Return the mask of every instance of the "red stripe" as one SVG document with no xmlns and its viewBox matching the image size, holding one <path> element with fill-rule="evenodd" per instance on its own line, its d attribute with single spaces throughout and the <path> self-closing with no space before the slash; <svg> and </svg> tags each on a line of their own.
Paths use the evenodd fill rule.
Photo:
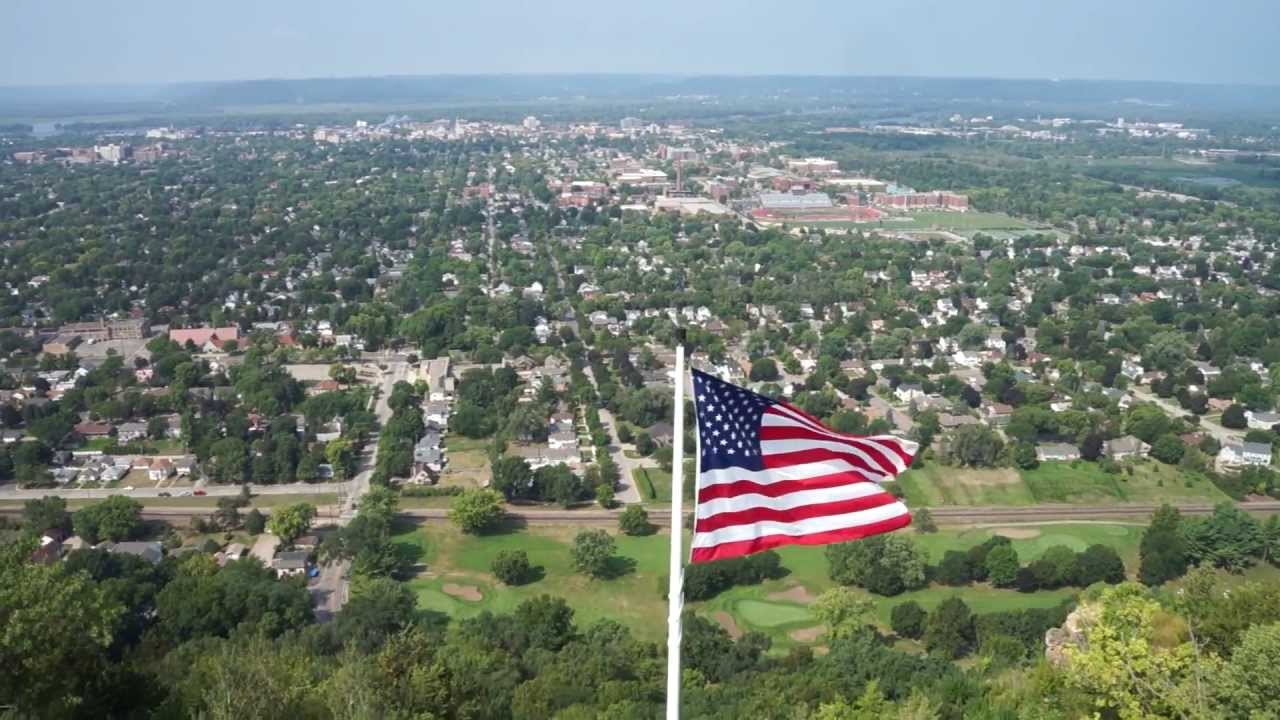
<svg viewBox="0 0 1280 720">
<path fill-rule="evenodd" d="M 704 518 L 698 518 L 695 524 L 695 533 L 710 532 L 728 527 L 772 521 L 779 522 L 794 522 L 813 518 L 840 515 L 871 509 L 897 502 L 897 498 L 886 492 L 882 492 L 867 496 L 831 502 L 822 502 L 785 509 L 779 509 L 760 507 L 721 513 Z"/>
<path fill-rule="evenodd" d="M 768 497 L 778 497 L 799 491 L 839 487 L 854 483 L 875 482 L 856 472 L 842 471 L 837 473 L 765 484 L 745 480 L 709 485 L 700 488 L 698 494 L 698 504 L 717 499 L 733 498 L 741 495 L 756 494 Z"/>
<path fill-rule="evenodd" d="M 780 535 L 770 535 L 743 541 L 731 542 L 709 547 L 693 548 L 691 561 L 695 563 L 703 563 L 751 554 L 777 547 L 789 545 L 823 545 L 860 539 L 897 530 L 910 524 L 912 516 L 905 511 L 902 515 L 868 524 L 798 536 Z"/>
<path fill-rule="evenodd" d="M 849 437 L 828 433 L 815 431 L 804 427 L 794 426 L 762 426 L 760 432 L 760 440 L 814 440 L 838 443 L 846 445 L 863 452 L 876 462 L 878 472 L 883 473 L 895 474 L 897 470 L 895 466 L 878 445 L 862 440 L 856 440 Z"/>
</svg>

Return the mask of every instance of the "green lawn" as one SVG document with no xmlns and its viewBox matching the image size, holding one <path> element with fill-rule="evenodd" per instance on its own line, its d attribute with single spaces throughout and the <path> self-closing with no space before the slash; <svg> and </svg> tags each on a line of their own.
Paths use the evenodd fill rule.
<svg viewBox="0 0 1280 720">
<path fill-rule="evenodd" d="M 640 638 L 659 642 L 665 635 L 666 604 L 657 588 L 666 571 L 669 535 L 661 532 L 652 536 L 633 538 L 611 532 L 618 544 L 618 556 L 634 561 L 634 568 L 614 579 L 591 580 L 576 573 L 570 565 L 569 548 L 575 528 L 533 526 L 481 537 L 463 535 L 446 523 L 413 524 L 403 520 L 395 538 L 417 556 L 421 573 L 407 583 L 417 596 L 420 607 L 466 618 L 484 611 L 510 612 L 522 601 L 545 593 L 563 597 L 575 611 L 575 620 L 582 626 L 607 617 L 624 623 Z M 688 603 L 691 610 L 709 618 L 726 611 L 743 631 L 758 630 L 769 635 L 779 653 L 795 645 L 822 641 L 813 637 L 816 623 L 804 600 L 777 594 L 802 587 L 813 597 L 831 587 L 823 547 L 792 547 L 778 549 L 786 575 L 757 586 L 735 587 L 710 600 Z M 1113 545 L 1132 568 L 1142 527 L 1116 524 L 1069 523 L 1002 529 L 1009 535 L 1018 535 L 1013 541 L 1023 563 L 1033 560 L 1054 544 L 1081 550 L 1093 543 Z M 1027 594 L 981 586 L 958 588 L 935 586 L 891 598 L 867 595 L 875 604 L 875 620 L 886 628 L 893 606 L 912 599 L 929 609 L 953 594 L 965 600 L 977 612 L 1053 606 L 1075 594 L 1072 589 Z M 543 576 L 522 587 L 506 587 L 497 582 L 488 569 L 495 555 L 502 550 L 524 550 Z M 945 529 L 930 535 L 912 534 L 934 562 L 948 549 L 965 549 L 982 542 L 1002 528 Z M 480 600 L 469 600 L 444 592 L 447 584 L 480 591 Z"/>
<path fill-rule="evenodd" d="M 1147 460 L 1124 466 L 1119 474 L 1107 474 L 1098 464 L 1084 461 L 1044 463 L 1032 470 L 961 468 L 948 467 L 933 463 L 904 473 L 898 480 L 909 506 L 920 507 L 951 505 L 970 506 L 1016 506 L 1047 503 L 1103 504 L 1114 502 L 1141 503 L 1157 503 L 1168 500 L 1218 502 L 1229 498 L 1200 473 L 1187 473 L 1176 467 Z"/>
<path fill-rule="evenodd" d="M 672 480 L 671 473 L 659 468 L 638 468 L 633 471 L 633 478 L 643 500 L 656 502 L 671 503 L 671 492 Z"/>
</svg>

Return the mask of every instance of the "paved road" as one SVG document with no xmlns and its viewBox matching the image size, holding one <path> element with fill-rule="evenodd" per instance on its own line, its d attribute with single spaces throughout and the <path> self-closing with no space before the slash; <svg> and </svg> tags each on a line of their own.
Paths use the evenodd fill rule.
<svg viewBox="0 0 1280 720">
<path fill-rule="evenodd" d="M 1177 403 L 1136 387 L 1131 387 L 1131 390 L 1140 401 L 1153 403 L 1160 407 L 1172 417 L 1177 418 L 1189 415 L 1188 411 L 1180 407 Z M 1202 416 L 1198 429 L 1209 434 L 1222 445 L 1228 442 L 1237 443 L 1242 440 L 1244 433 L 1230 430 Z"/>
<path fill-rule="evenodd" d="M 642 500 L 634 479 L 633 470 L 643 467 L 658 467 L 656 462 L 630 458 L 625 455 L 624 449 L 634 449 L 634 445 L 622 443 L 617 434 L 617 422 L 611 412 L 603 408 L 599 408 L 599 415 L 601 422 L 608 431 L 610 438 L 609 452 L 615 463 L 619 468 L 621 477 L 620 488 L 615 495 L 616 501 L 627 504 L 638 503 Z"/>
</svg>

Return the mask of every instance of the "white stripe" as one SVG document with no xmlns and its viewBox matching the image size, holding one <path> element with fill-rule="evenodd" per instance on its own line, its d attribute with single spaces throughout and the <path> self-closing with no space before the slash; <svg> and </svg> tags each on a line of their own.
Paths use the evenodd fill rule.
<svg viewBox="0 0 1280 720">
<path fill-rule="evenodd" d="M 898 446 L 905 452 L 913 455 L 918 447 L 916 443 L 891 436 L 850 436 L 837 433 L 798 416 L 785 408 L 775 407 L 773 412 L 764 413 L 761 425 L 775 427 L 800 427 L 824 435 L 840 442 L 856 444 L 859 448 L 870 448 L 885 456 L 893 467 L 896 474 L 905 471 L 906 465 L 892 447 L 886 447 L 891 444 Z M 872 460 L 868 456 L 867 460 L 877 467 L 883 467 L 882 463 Z M 775 414 L 783 411 L 785 415 Z"/>
<path fill-rule="evenodd" d="M 878 507 L 844 514 L 810 518 L 790 523 L 767 521 L 731 526 L 709 532 L 696 534 L 691 545 L 695 548 L 708 548 L 727 543 L 749 540 L 772 535 L 801 536 L 867 525 L 909 514 L 907 509 L 900 501 Z"/>
<path fill-rule="evenodd" d="M 779 510 L 786 510 L 809 505 L 844 501 L 887 493 L 876 484 L 868 482 L 852 482 L 846 485 L 798 491 L 775 497 L 771 497 L 755 493 L 745 494 L 729 498 L 718 498 L 701 503 L 697 506 L 697 517 L 706 518 L 722 513 L 764 508 Z"/>
<path fill-rule="evenodd" d="M 699 473 L 698 487 L 702 488 L 710 486 L 741 481 L 747 481 L 763 485 L 848 472 L 857 473 L 869 481 L 892 479 L 890 475 L 876 476 L 842 459 L 832 459 L 818 462 L 796 464 L 784 467 L 756 471 L 733 467 L 708 470 Z"/>
<path fill-rule="evenodd" d="M 886 475 L 896 474 L 902 470 L 892 471 L 885 471 L 882 464 L 858 448 L 843 441 L 825 441 L 810 439 L 787 439 L 783 440 L 761 440 L 761 450 L 764 455 L 771 455 L 803 451 L 813 449 L 827 449 L 859 457 L 870 467 L 879 469 Z M 900 459 L 895 468 L 901 464 Z"/>
</svg>

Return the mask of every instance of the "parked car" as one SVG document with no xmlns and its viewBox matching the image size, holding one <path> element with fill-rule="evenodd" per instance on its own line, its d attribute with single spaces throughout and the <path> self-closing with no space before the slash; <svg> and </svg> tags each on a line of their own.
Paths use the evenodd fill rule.
<svg viewBox="0 0 1280 720">
<path fill-rule="evenodd" d="M 193 491 L 193 495 L 198 496 L 203 496 L 207 495 L 207 492 L 203 489 L 197 489 Z"/>
</svg>

